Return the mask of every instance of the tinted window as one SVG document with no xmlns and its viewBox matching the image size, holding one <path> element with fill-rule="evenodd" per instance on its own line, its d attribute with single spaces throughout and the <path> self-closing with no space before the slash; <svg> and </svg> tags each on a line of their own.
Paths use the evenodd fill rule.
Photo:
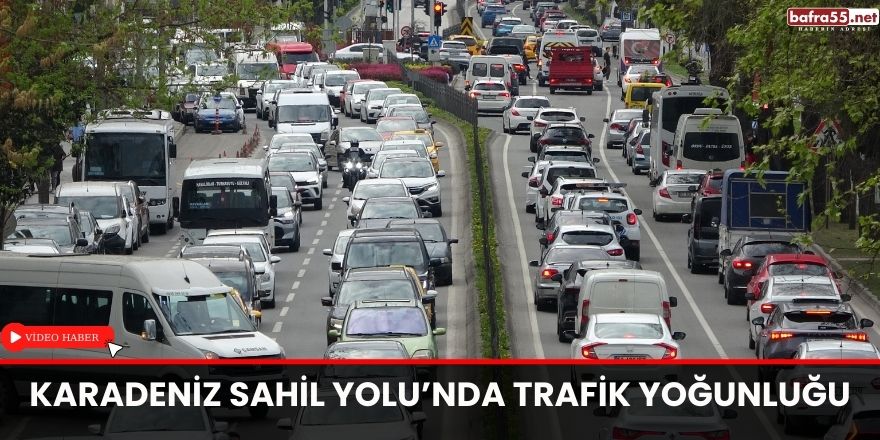
<svg viewBox="0 0 880 440">
<path fill-rule="evenodd" d="M 595 171 L 593 168 L 579 167 L 554 167 L 547 172 L 546 179 L 551 185 L 555 183 L 556 179 L 561 176 L 576 178 L 595 178 Z"/>
<path fill-rule="evenodd" d="M 562 239 L 565 243 L 579 245 L 595 245 L 602 246 L 610 244 L 613 240 L 613 236 L 608 233 L 597 231 L 573 231 L 562 234 Z"/>
<path fill-rule="evenodd" d="M 585 260 L 605 260 L 609 259 L 608 253 L 601 249 L 567 248 L 551 248 L 544 257 L 544 261 L 549 264 L 558 263 L 568 263 Z"/>
<path fill-rule="evenodd" d="M 584 197 L 579 200 L 577 209 L 589 211 L 597 211 L 611 213 L 620 213 L 628 210 L 628 205 L 625 199 L 620 199 L 598 198 L 594 197 Z"/>
<path fill-rule="evenodd" d="M 491 64 L 489 68 L 489 76 L 492 77 L 504 77 L 505 75 L 505 65 L 503 64 Z"/>
<path fill-rule="evenodd" d="M 763 242 L 756 242 L 754 243 L 748 243 L 743 246 L 742 252 L 745 256 L 754 257 L 763 257 L 770 254 L 791 253 L 800 253 L 800 250 L 798 246 L 793 244 L 787 243 Z"/>
<path fill-rule="evenodd" d="M 690 132 L 685 134 L 682 146 L 683 150 L 682 155 L 686 158 L 691 160 L 713 162 L 719 162 L 735 160 L 740 157 L 740 147 L 737 134 L 733 133 L 701 132 Z"/>
<path fill-rule="evenodd" d="M 663 337 L 663 329 L 661 324 L 637 323 L 600 323 L 595 325 L 594 332 L 596 337 L 602 339 L 616 338 L 635 339 L 659 339 Z"/>
<path fill-rule="evenodd" d="M 477 90 L 502 91 L 506 90 L 505 86 L 500 83 L 478 83 L 474 85 L 474 89 Z"/>
<path fill-rule="evenodd" d="M 131 333 L 140 335 L 143 330 L 143 324 L 145 320 L 150 319 L 156 320 L 157 318 L 147 298 L 141 295 L 127 292 L 123 293 L 123 323 L 126 330 Z"/>
<path fill-rule="evenodd" d="M 422 309 L 413 307 L 383 307 L 379 308 L 362 308 L 353 310 L 347 317 L 346 334 L 352 336 L 359 335 L 363 336 L 378 335 L 397 334 L 417 336 L 423 336 L 427 334 L 427 323 Z"/>
<path fill-rule="evenodd" d="M 668 174 L 666 180 L 666 184 L 690 184 L 695 185 L 699 184 L 702 178 L 703 174 Z"/>
<path fill-rule="evenodd" d="M 112 296 L 112 291 L 101 291 L 85 289 L 76 289 L 63 287 L 56 290 L 56 299 L 54 325 L 72 325 L 105 326 L 109 324 L 110 311 Z"/>
<path fill-rule="evenodd" d="M 54 240 L 57 244 L 62 246 L 74 244 L 71 231 L 69 225 L 65 224 L 49 224 L 43 223 L 41 224 L 19 224 L 16 229 L 15 233 L 10 237 L 37 238 L 44 238 Z"/>
<path fill-rule="evenodd" d="M 569 112 L 561 111 L 547 111 L 541 113 L 540 118 L 546 121 L 553 122 L 564 122 L 571 121 L 576 119 L 573 113 Z"/>
<path fill-rule="evenodd" d="M 472 66 L 472 75 L 478 77 L 483 77 L 488 76 L 488 67 L 486 63 L 474 63 Z"/>
<path fill-rule="evenodd" d="M 838 296 L 831 284 L 801 283 L 786 283 L 782 284 L 776 283 L 772 287 L 773 296 Z"/>
<path fill-rule="evenodd" d="M 645 101 L 649 99 L 654 92 L 659 89 L 652 87 L 631 87 L 631 93 L 630 97 L 631 101 Z"/>
<path fill-rule="evenodd" d="M 769 266 L 769 276 L 786 275 L 803 275 L 828 276 L 828 268 L 823 265 L 808 263 L 779 263 Z"/>
<path fill-rule="evenodd" d="M 544 136 L 545 138 L 562 139 L 582 139 L 587 138 L 583 130 L 579 128 L 575 127 L 561 127 L 559 128 L 552 128 L 548 129 Z"/>
<path fill-rule="evenodd" d="M 550 105 L 549 100 L 537 98 L 526 98 L 522 99 L 519 99 L 515 102 L 514 107 L 521 108 L 537 108 L 546 107 Z"/>
<path fill-rule="evenodd" d="M 853 314 L 849 313 L 832 313 L 826 314 L 812 313 L 808 309 L 807 313 L 802 311 L 785 313 L 782 327 L 789 329 L 818 330 L 829 330 L 852 329 L 858 328 Z"/>
<path fill-rule="evenodd" d="M 302 154 L 285 154 L 283 155 L 274 155 L 270 157 L 268 167 L 270 171 L 304 172 L 317 170 L 317 166 L 312 160 L 310 155 Z"/>
<path fill-rule="evenodd" d="M 346 264 L 347 268 L 368 267 L 377 267 L 393 265 L 406 265 L 413 266 L 418 272 L 422 271 L 427 264 L 423 252 L 422 243 L 414 241 L 396 241 L 394 242 L 354 242 L 348 248 L 346 254 Z"/>
<path fill-rule="evenodd" d="M 16 322 L 25 325 L 53 325 L 53 315 L 54 297 L 52 288 L 44 287 L 18 286 L 0 285 L 0 328 L 11 322 Z"/>
<path fill-rule="evenodd" d="M 662 105 L 662 129 L 668 131 L 675 132 L 679 117 L 684 114 L 692 114 L 696 108 L 714 107 L 704 102 L 705 97 L 680 97 L 673 99 L 664 99 Z"/>
</svg>

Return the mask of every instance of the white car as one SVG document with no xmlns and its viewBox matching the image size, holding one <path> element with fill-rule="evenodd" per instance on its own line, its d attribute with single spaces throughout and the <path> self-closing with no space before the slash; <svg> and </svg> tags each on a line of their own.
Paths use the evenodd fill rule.
<svg viewBox="0 0 880 440">
<path fill-rule="evenodd" d="M 346 47 L 336 50 L 332 56 L 333 61 L 360 61 L 364 59 L 364 50 L 367 48 L 375 48 L 379 54 L 377 59 L 380 64 L 383 62 L 385 49 L 381 44 L 375 43 L 357 43 Z"/>
<path fill-rule="evenodd" d="M 372 197 L 405 197 L 410 195 L 409 190 L 401 179 L 391 178 L 377 178 L 373 179 L 361 180 L 356 183 L 354 188 L 350 197 L 345 197 L 341 200 L 348 205 L 347 214 L 347 218 L 351 218 L 351 216 L 358 216 L 366 200 Z"/>
<path fill-rule="evenodd" d="M 310 133 L 277 133 L 272 136 L 269 144 L 263 146 L 263 150 L 267 152 L 267 155 L 271 155 L 271 153 L 275 151 L 285 144 L 296 143 L 294 144 L 305 143 L 315 143 Z"/>
<path fill-rule="evenodd" d="M 626 72 L 622 75 L 621 96 L 620 98 L 622 102 L 625 98 L 625 97 L 630 84 L 638 82 L 643 73 L 647 72 L 646 74 L 651 76 L 660 74 L 659 70 L 656 65 L 648 64 L 633 64 L 628 67 Z"/>
<path fill-rule="evenodd" d="M 304 204 L 312 204 L 315 210 L 321 210 L 323 206 L 322 199 L 323 193 L 322 179 L 317 158 L 313 153 L 300 151 L 298 152 L 276 153 L 269 157 L 268 164 L 269 171 L 281 171 L 290 173 L 296 183 L 297 187 L 301 189 L 302 200 Z"/>
<path fill-rule="evenodd" d="M 543 24 L 541 26 L 541 32 L 544 33 L 548 32 L 550 29 L 554 29 L 556 25 L 558 22 L 558 20 L 545 20 Z"/>
<path fill-rule="evenodd" d="M 872 343 L 865 341 L 841 340 L 813 340 L 815 341 L 804 342 L 800 344 L 794 357 L 796 359 L 835 359 L 839 360 L 854 359 L 880 359 L 880 351 Z"/>
<path fill-rule="evenodd" d="M 478 80 L 474 82 L 469 94 L 472 99 L 476 100 L 478 112 L 502 112 L 511 104 L 511 94 L 507 89 L 503 81 L 493 80 Z"/>
<path fill-rule="evenodd" d="M 355 230 L 353 229 L 342 229 L 338 234 L 332 249 L 324 249 L 323 254 L 329 257 L 328 266 L 329 291 L 330 295 L 334 295 L 341 281 L 341 267 L 347 246 L 350 239 Z"/>
<path fill-rule="evenodd" d="M 406 149 L 407 150 L 390 150 L 380 151 L 374 155 L 373 159 L 367 172 L 367 179 L 374 179 L 378 178 L 378 173 L 381 166 L 387 159 L 403 157 L 427 157 L 420 154 L 419 150 L 415 149 L 410 150 Z M 424 145 L 419 142 L 419 146 Z"/>
<path fill-rule="evenodd" d="M 341 107 L 340 97 L 343 87 L 347 81 L 358 79 L 360 79 L 360 76 L 358 72 L 353 70 L 338 70 L 334 71 L 327 71 L 323 78 L 322 89 L 328 96 L 330 103 L 335 107 Z"/>
<path fill-rule="evenodd" d="M 135 217 L 127 198 L 118 190 L 115 182 L 87 181 L 83 182 L 65 182 L 58 186 L 55 193 L 55 203 L 64 206 L 68 206 L 72 203 L 80 210 L 91 212 L 103 232 L 105 249 L 107 253 L 130 254 L 136 249 L 137 241 Z"/>
<path fill-rule="evenodd" d="M 400 93 L 398 94 L 388 95 L 382 105 L 382 111 L 379 116 L 382 117 L 387 116 L 387 112 L 389 107 L 395 105 L 410 104 L 419 105 L 423 105 L 418 95 L 405 93 Z"/>
<path fill-rule="evenodd" d="M 541 96 L 518 96 L 507 109 L 505 109 L 502 115 L 502 128 L 504 133 L 508 133 L 515 134 L 530 127 L 532 123 L 528 118 L 530 117 L 534 118 L 537 114 L 540 108 L 549 107 L 551 102 L 547 97 Z"/>
<path fill-rule="evenodd" d="M 804 275 L 778 275 L 769 277 L 761 286 L 758 298 L 749 298 L 750 293 L 746 292 L 746 297 L 749 301 L 747 308 L 748 345 L 750 349 L 754 349 L 760 332 L 763 328 L 752 324 L 752 320 L 762 316 L 766 321 L 777 305 L 783 303 L 797 301 L 815 300 L 819 302 L 841 302 L 842 298 L 835 281 L 831 278 L 826 276 Z"/>
<path fill-rule="evenodd" d="M 570 346 L 570 358 L 574 360 L 597 359 L 675 359 L 682 358 L 678 341 L 685 339 L 685 332 L 671 332 L 665 321 L 659 315 L 640 313 L 602 313 L 591 316 L 583 335 L 574 334 L 574 331 L 569 331 L 570 336 L 574 336 Z"/>
<path fill-rule="evenodd" d="M 276 299 L 275 294 L 276 281 L 274 265 L 281 261 L 281 258 L 272 254 L 272 248 L 265 235 L 262 231 L 258 230 L 240 229 L 236 230 L 211 230 L 202 243 L 206 245 L 215 244 L 225 244 L 240 245 L 244 247 L 253 260 L 255 271 L 260 275 L 259 282 L 260 298 L 264 308 L 274 308 Z"/>
<path fill-rule="evenodd" d="M 613 192 L 591 192 L 572 198 L 570 204 L 564 208 L 568 210 L 582 210 L 604 212 L 608 214 L 612 221 L 620 222 L 626 231 L 620 234 L 628 239 L 624 247 L 627 260 L 640 261 L 640 222 L 638 217 L 643 213 L 641 209 L 630 206 L 629 201 L 624 195 Z"/>
<path fill-rule="evenodd" d="M 322 182 L 322 188 L 328 188 L 328 164 L 319 146 L 313 142 L 289 144 L 288 143 L 282 144 L 276 152 L 291 152 L 306 151 L 311 153 L 316 157 Z"/>
<path fill-rule="evenodd" d="M 598 246 L 605 250 L 608 255 L 610 260 L 616 260 L 625 261 L 624 251 L 619 241 L 619 237 L 611 225 L 588 223 L 582 224 L 561 225 L 539 238 L 542 253 L 550 246 L 556 243 L 563 243 L 571 245 L 585 245 Z"/>
<path fill-rule="evenodd" d="M 567 197 L 571 198 L 578 194 L 593 191 L 604 192 L 609 191 L 620 192 L 620 188 L 626 187 L 626 183 L 609 183 L 605 179 L 591 178 L 577 178 L 561 176 L 557 178 L 549 191 L 547 196 L 539 199 L 538 203 L 543 204 L 536 211 L 541 213 L 539 223 L 546 226 L 555 212 L 563 209 Z"/>
<path fill-rule="evenodd" d="M 545 161 L 536 161 L 533 166 L 526 166 L 521 174 L 523 178 L 527 178 L 526 197 L 525 209 L 527 213 L 536 213 L 536 207 L 539 196 L 539 183 L 543 172 L 550 162 L 549 159 Z"/>
<path fill-rule="evenodd" d="M 691 213 L 691 204 L 696 188 L 706 174 L 706 170 L 683 169 L 681 170 L 667 170 L 662 173 L 660 181 L 655 187 L 652 194 L 652 209 L 653 217 L 656 221 L 667 215 L 681 215 Z"/>
<path fill-rule="evenodd" d="M 641 118 L 642 114 L 642 109 L 618 109 L 613 112 L 610 118 L 607 118 L 603 121 L 608 124 L 608 135 L 606 145 L 606 149 L 611 149 L 617 146 L 622 146 L 625 141 L 625 137 L 630 121 L 636 118 Z"/>
<path fill-rule="evenodd" d="M 576 110 L 573 107 L 569 108 L 553 108 L 548 107 L 544 108 L 540 108 L 535 116 L 531 118 L 527 117 L 531 122 L 529 136 L 533 137 L 537 134 L 542 133 L 544 129 L 551 123 L 580 123 L 585 121 L 585 117 L 579 117 Z M 531 152 L 538 152 L 534 148 Z"/>
<path fill-rule="evenodd" d="M 346 92 L 344 96 L 343 107 L 342 109 L 344 114 L 352 118 L 359 117 L 366 95 L 370 90 L 378 88 L 386 88 L 385 82 L 379 81 L 358 81 L 351 84 L 351 90 Z"/>
<path fill-rule="evenodd" d="M 397 88 L 377 88 L 369 91 L 365 96 L 359 116 L 362 123 L 373 123 L 381 115 L 385 99 L 388 96 L 402 93 L 401 89 Z"/>
<path fill-rule="evenodd" d="M 269 80 L 264 82 L 261 88 L 257 92 L 256 101 L 257 99 L 257 118 L 264 120 L 268 120 L 270 103 L 274 97 L 275 90 L 297 87 L 297 82 L 293 80 Z"/>
</svg>

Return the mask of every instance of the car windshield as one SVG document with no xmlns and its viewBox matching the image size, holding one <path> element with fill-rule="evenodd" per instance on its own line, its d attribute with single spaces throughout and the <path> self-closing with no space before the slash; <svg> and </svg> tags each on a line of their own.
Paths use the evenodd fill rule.
<svg viewBox="0 0 880 440">
<path fill-rule="evenodd" d="M 326 105 L 313 104 L 315 105 L 291 105 L 279 106 L 277 118 L 277 123 L 304 123 L 327 122 L 330 120 L 330 107 Z"/>
<path fill-rule="evenodd" d="M 213 98 L 203 98 L 201 105 L 201 109 L 221 109 L 232 110 L 236 109 L 238 103 L 236 99 L 227 96 L 223 96 L 219 101 Z"/>
<path fill-rule="evenodd" d="M 594 330 L 595 336 L 600 339 L 659 339 L 663 337 L 664 332 L 661 324 L 643 323 L 597 323 Z"/>
<path fill-rule="evenodd" d="M 609 260 L 609 255 L 602 248 L 560 248 L 556 247 L 549 250 L 544 257 L 545 264 L 572 263 L 576 261 L 591 260 Z"/>
<path fill-rule="evenodd" d="M 539 118 L 549 122 L 561 122 L 577 120 L 574 114 L 570 112 L 556 111 L 545 111 L 540 114 Z"/>
<path fill-rule="evenodd" d="M 593 245 L 604 246 L 613 242 L 613 235 L 609 233 L 598 231 L 573 231 L 571 232 L 562 233 L 562 239 L 566 244 L 585 245 Z"/>
<path fill-rule="evenodd" d="M 202 65 L 198 67 L 198 76 L 223 76 L 229 74 L 227 67 L 223 65 Z"/>
<path fill-rule="evenodd" d="M 314 141 L 310 134 L 306 133 L 291 133 L 287 134 L 277 134 L 273 136 L 270 142 L 270 147 L 274 149 L 284 144 L 289 143 L 314 143 Z"/>
<path fill-rule="evenodd" d="M 55 225 L 49 224 L 19 224 L 14 233 L 8 238 L 42 238 L 51 239 L 61 246 L 69 245 L 73 244 L 70 227 L 66 224 L 59 224 Z"/>
<path fill-rule="evenodd" d="M 388 161 L 384 163 L 380 172 L 381 177 L 386 178 L 428 178 L 434 176 L 434 170 L 431 163 L 427 161 L 420 160 L 418 161 Z"/>
<path fill-rule="evenodd" d="M 391 106 L 389 105 L 408 104 L 412 104 L 421 105 L 421 101 L 417 96 L 411 95 L 391 95 L 386 98 L 385 104 Z"/>
<path fill-rule="evenodd" d="M 251 257 L 253 262 L 267 262 L 267 256 L 264 249 L 259 241 L 242 241 L 241 238 L 233 235 L 229 236 L 210 236 L 204 239 L 204 244 L 220 244 L 239 245 L 245 248 L 245 249 Z"/>
<path fill-rule="evenodd" d="M 318 58 L 317 53 L 313 52 L 301 52 L 297 53 L 291 52 L 285 52 L 281 54 L 281 60 L 282 64 L 290 65 L 291 64 L 296 64 L 304 62 L 317 62 Z"/>
<path fill-rule="evenodd" d="M 250 320 L 228 292 L 205 295 L 187 295 L 183 293 L 177 293 L 165 295 L 154 294 L 156 301 L 166 320 L 170 325 L 174 334 L 183 335 L 214 334 L 236 332 L 254 332 L 255 330 Z"/>
<path fill-rule="evenodd" d="M 785 263 L 778 263 L 772 264 L 769 268 L 769 276 L 786 275 L 799 275 L 822 276 L 828 276 L 829 271 L 827 266 L 813 263 L 800 263 L 789 262 Z"/>
<path fill-rule="evenodd" d="M 434 223 L 416 223 L 415 227 L 425 242 L 443 242 L 444 240 L 442 228 L 440 224 Z"/>
<path fill-rule="evenodd" d="M 860 350 L 837 349 L 827 349 L 807 351 L 802 358 L 807 359 L 878 359 L 877 353 L 873 351 Z"/>
<path fill-rule="evenodd" d="M 518 108 L 523 108 L 534 109 L 549 106 L 550 104 L 549 100 L 541 98 L 521 98 L 514 103 L 513 107 Z"/>
<path fill-rule="evenodd" d="M 302 408 L 299 424 L 305 426 L 361 425 L 366 424 L 399 422 L 404 420 L 400 407 L 394 406 L 385 406 L 381 405 L 365 406 L 350 402 L 345 406 L 341 406 L 338 396 L 334 394 L 320 397 L 325 406 L 306 406 Z"/>
<path fill-rule="evenodd" d="M 389 202 L 376 197 L 367 201 L 361 211 L 361 219 L 381 219 L 386 218 L 390 219 L 399 218 L 419 218 L 417 207 L 411 202 Z"/>
<path fill-rule="evenodd" d="M 389 132 L 404 131 L 415 130 L 417 127 L 415 120 L 404 118 L 399 119 L 387 119 L 378 121 L 375 129 L 379 132 L 387 133 Z"/>
<path fill-rule="evenodd" d="M 320 148 L 316 144 L 312 143 L 298 143 L 294 144 L 284 144 L 278 148 L 278 152 L 291 151 L 306 151 L 312 153 L 315 157 L 319 158 L 323 158 Z"/>
<path fill-rule="evenodd" d="M 56 198 L 56 203 L 60 205 L 69 206 L 72 202 L 78 209 L 90 211 L 96 219 L 108 219 L 120 217 L 120 205 L 117 197 L 107 196 L 63 196 Z"/>
<path fill-rule="evenodd" d="M 686 184 L 695 185 L 699 184 L 703 177 L 703 174 L 681 174 L 678 173 L 674 174 L 668 174 L 666 178 L 666 184 Z"/>
<path fill-rule="evenodd" d="M 800 249 L 797 245 L 789 243 L 769 242 L 756 242 L 752 243 L 748 243 L 743 246 L 742 252 L 745 256 L 752 257 L 764 257 L 770 254 L 796 254 L 800 253 Z"/>
<path fill-rule="evenodd" d="M 278 65 L 274 62 L 269 63 L 247 63 L 238 65 L 238 75 L 240 79 L 247 80 L 269 79 L 273 76 L 277 77 Z"/>
<path fill-rule="evenodd" d="M 774 297 L 781 296 L 804 297 L 824 296 L 833 297 L 837 297 L 837 292 L 830 283 L 800 283 L 794 282 L 792 283 L 775 283 L 772 287 L 772 293 Z"/>
<path fill-rule="evenodd" d="M 341 235 L 337 237 L 334 247 L 333 253 L 339 255 L 344 254 L 349 241 L 352 235 Z"/>
<path fill-rule="evenodd" d="M 579 200 L 578 207 L 577 209 L 589 211 L 597 211 L 611 213 L 620 213 L 628 210 L 628 205 L 625 199 L 602 198 L 590 197 L 584 197 Z"/>
<path fill-rule="evenodd" d="M 382 280 L 364 280 L 346 281 L 341 284 L 336 300 L 336 306 L 347 306 L 359 300 L 378 300 L 411 299 L 418 297 L 412 282 L 410 280 L 390 279 Z"/>
<path fill-rule="evenodd" d="M 404 197 L 409 195 L 408 191 L 402 184 L 360 184 L 356 186 L 351 198 L 364 200 L 373 197 Z"/>
<path fill-rule="evenodd" d="M 368 308 L 359 308 L 351 311 L 346 319 L 346 336 L 386 336 L 390 335 L 413 336 L 424 336 L 428 334 L 427 324 L 423 310 L 415 307 L 372 307 Z"/>
<path fill-rule="evenodd" d="M 346 254 L 346 264 L 347 268 L 370 267 L 381 267 L 393 265 L 403 265 L 412 266 L 418 272 L 425 271 L 427 264 L 423 252 L 422 243 L 415 241 L 391 241 L 389 242 L 354 242 L 348 248 Z"/>
<path fill-rule="evenodd" d="M 270 175 L 271 186 L 278 187 L 284 187 L 291 191 L 295 191 L 295 182 L 291 176 L 285 172 L 284 174 L 274 174 Z"/>
<path fill-rule="evenodd" d="M 248 274 L 245 272 L 214 272 L 218 279 L 224 284 L 236 290 L 241 296 L 247 300 L 251 300 L 253 292 L 250 291 L 247 278 Z"/>
<path fill-rule="evenodd" d="M 418 122 L 429 122 L 429 117 L 425 109 L 419 106 L 404 106 L 402 107 L 396 107 L 391 110 L 390 115 L 395 116 L 411 116 Z"/>
<path fill-rule="evenodd" d="M 104 434 L 143 432 L 172 431 L 206 431 L 205 420 L 202 407 L 168 407 L 164 408 L 145 405 L 143 406 L 118 406 L 114 407 L 105 429 Z"/>
<path fill-rule="evenodd" d="M 613 114 L 612 121 L 631 121 L 635 119 L 641 119 L 642 111 L 640 110 L 618 110 Z"/>
<path fill-rule="evenodd" d="M 355 73 L 328 73 L 324 80 L 324 85 L 327 86 L 334 87 L 343 86 L 346 82 L 350 80 L 359 79 L 359 74 Z"/>
<path fill-rule="evenodd" d="M 380 134 L 374 128 L 362 127 L 356 127 L 343 130 L 340 133 L 341 141 L 346 142 L 359 141 L 357 142 L 370 141 L 381 141 L 383 140 Z"/>
<path fill-rule="evenodd" d="M 314 171 L 317 169 L 315 164 L 310 155 L 302 154 L 278 154 L 270 156 L 268 164 L 269 171 L 303 172 Z"/>
</svg>

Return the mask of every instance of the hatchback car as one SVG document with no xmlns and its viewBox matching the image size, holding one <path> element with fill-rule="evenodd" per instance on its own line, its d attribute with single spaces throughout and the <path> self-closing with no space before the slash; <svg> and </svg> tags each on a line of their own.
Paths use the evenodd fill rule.
<svg viewBox="0 0 880 440">
<path fill-rule="evenodd" d="M 411 195 L 415 196 L 415 200 L 422 209 L 430 212 L 432 217 L 442 217 L 442 201 L 440 185 L 438 178 L 446 177 L 445 171 L 441 170 L 435 173 L 429 160 L 421 158 L 407 157 L 394 157 L 384 161 L 378 173 L 378 178 L 391 178 L 400 179 L 407 187 Z"/>
<path fill-rule="evenodd" d="M 505 109 L 502 115 L 502 129 L 504 133 L 508 133 L 515 134 L 520 131 L 526 130 L 531 124 L 528 118 L 537 115 L 539 109 L 545 107 L 549 107 L 550 103 L 549 99 L 543 96 L 518 96 L 513 101 L 509 107 Z"/>
<path fill-rule="evenodd" d="M 665 320 L 658 315 L 639 313 L 602 313 L 591 316 L 583 335 L 577 335 L 574 330 L 569 332 L 572 337 L 570 359 L 630 359 L 681 359 L 681 351 L 678 342 L 687 336 L 682 332 L 672 332 L 667 326 Z"/>
<path fill-rule="evenodd" d="M 410 197 L 407 196 L 403 197 L 375 197 L 367 199 L 363 205 L 357 216 L 348 217 L 352 225 L 361 229 L 370 228 L 385 228 L 389 220 L 398 219 L 410 219 L 421 218 L 419 205 Z"/>
<path fill-rule="evenodd" d="M 610 149 L 616 147 L 624 145 L 626 131 L 630 121 L 636 118 L 641 118 L 642 114 L 642 110 L 632 109 L 618 109 L 612 113 L 611 117 L 603 120 L 608 124 L 608 132 L 606 144 L 606 148 Z"/>
<path fill-rule="evenodd" d="M 574 224 L 558 226 L 553 231 L 547 231 L 545 236 L 539 238 L 542 253 L 552 244 L 561 243 L 572 245 L 584 245 L 599 246 L 608 253 L 609 259 L 616 260 L 625 260 L 624 251 L 620 242 L 626 239 L 618 236 L 613 226 L 594 223 L 588 223 L 586 224 Z"/>
<path fill-rule="evenodd" d="M 570 145 L 579 146 L 587 150 L 592 157 L 591 139 L 595 136 L 587 133 L 580 123 L 549 123 L 543 130 L 532 135 L 531 142 L 534 146 L 530 145 L 530 149 L 534 152 L 539 152 L 542 148 L 553 145 Z"/>
<path fill-rule="evenodd" d="M 359 116 L 362 123 L 371 123 L 375 122 L 382 112 L 385 98 L 391 95 L 403 93 L 400 88 L 389 88 L 377 88 L 369 90 L 365 95 L 360 114 Z"/>
<path fill-rule="evenodd" d="M 418 359 L 435 359 L 439 357 L 435 337 L 446 334 L 446 328 L 439 327 L 432 330 L 429 319 L 421 302 L 410 300 L 359 300 L 350 306 L 343 321 L 343 326 L 341 330 L 330 330 L 327 335 L 336 341 L 342 341 L 372 339 L 388 339 L 400 341 L 406 348 L 411 358 Z"/>
<path fill-rule="evenodd" d="M 527 120 L 531 121 L 529 137 L 534 138 L 536 133 L 540 133 L 551 123 L 572 123 L 576 124 L 581 122 L 585 122 L 585 118 L 578 116 L 577 111 L 573 108 L 541 108 L 534 117 L 527 117 Z M 532 153 L 537 152 L 536 145 L 530 145 Z"/>
<path fill-rule="evenodd" d="M 414 219 L 412 220 L 393 220 L 387 224 L 389 228 L 412 228 L 419 232 L 431 259 L 434 264 L 435 283 L 440 286 L 451 285 L 453 278 L 453 271 L 452 244 L 458 243 L 458 239 L 448 237 L 445 229 L 438 219 Z"/>
<path fill-rule="evenodd" d="M 244 129 L 245 121 L 244 113 L 241 103 L 234 94 L 224 92 L 218 95 L 204 94 L 201 98 L 198 104 L 193 125 L 195 132 L 198 133 L 216 130 L 237 132 Z"/>
<path fill-rule="evenodd" d="M 751 323 L 760 329 L 756 341 L 756 357 L 760 359 L 790 359 L 797 353 L 798 347 L 802 342 L 819 339 L 844 341 L 848 340 L 865 342 L 869 339 L 865 330 L 873 326 L 873 321 L 865 318 L 859 319 L 849 304 L 803 303 L 782 303 L 766 318 L 762 316 L 753 319 Z"/>
<path fill-rule="evenodd" d="M 681 215 L 689 213 L 691 208 L 691 203 L 694 193 L 691 189 L 701 180 L 705 172 L 701 170 L 693 170 L 684 169 L 680 170 L 666 170 L 661 174 L 659 183 L 655 186 L 652 196 L 652 212 L 654 220 L 659 220 L 669 215 Z"/>
<path fill-rule="evenodd" d="M 502 112 L 511 104 L 511 94 L 507 89 L 504 82 L 492 80 L 476 80 L 470 91 L 469 96 L 476 101 L 478 112 Z"/>
<path fill-rule="evenodd" d="M 549 248 L 546 252 L 542 254 L 541 260 L 531 260 L 528 265 L 539 268 L 534 279 L 534 294 L 533 301 L 538 310 L 550 309 L 557 299 L 556 292 L 558 285 L 558 281 L 553 279 L 556 275 L 569 268 L 574 262 L 586 260 L 606 260 L 611 258 L 601 246 L 579 245 L 570 245 L 562 243 L 557 243 Z"/>
<path fill-rule="evenodd" d="M 349 218 L 358 216 L 362 207 L 367 200 L 374 197 L 405 197 L 409 195 L 409 190 L 400 179 L 369 179 L 358 181 L 354 188 L 350 197 L 345 197 L 341 200 L 348 205 L 347 214 Z"/>
<path fill-rule="evenodd" d="M 724 249 L 719 252 L 721 259 L 721 265 L 719 273 L 719 281 L 724 287 L 724 295 L 729 305 L 746 303 L 745 293 L 748 284 L 757 269 L 763 262 L 765 257 L 770 254 L 786 254 L 803 253 L 801 247 L 786 240 L 762 239 L 746 236 L 740 238 L 732 249 Z"/>
</svg>

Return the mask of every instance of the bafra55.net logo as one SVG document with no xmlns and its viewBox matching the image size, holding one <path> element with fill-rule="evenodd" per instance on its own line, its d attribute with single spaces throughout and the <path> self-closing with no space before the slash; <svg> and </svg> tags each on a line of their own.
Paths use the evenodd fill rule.
<svg viewBox="0 0 880 440">
<path fill-rule="evenodd" d="M 836 29 L 845 30 L 867 30 L 869 26 L 877 26 L 880 21 L 880 8 L 859 8 L 803 7 L 801 8 L 787 8 L 787 22 L 789 26 L 804 29 L 812 28 L 832 30 Z"/>
</svg>

